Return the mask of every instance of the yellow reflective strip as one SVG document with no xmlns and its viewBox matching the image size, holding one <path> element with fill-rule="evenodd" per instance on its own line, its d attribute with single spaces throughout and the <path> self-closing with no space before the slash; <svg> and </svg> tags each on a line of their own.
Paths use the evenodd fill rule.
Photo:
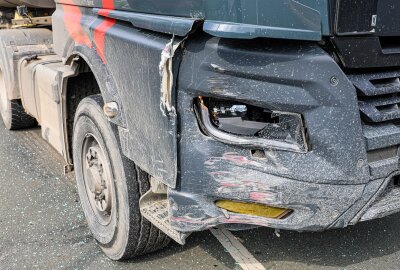
<svg viewBox="0 0 400 270">
<path fill-rule="evenodd" d="M 280 208 L 254 203 L 238 202 L 227 200 L 220 200 L 216 202 L 217 206 L 224 209 L 234 213 L 244 214 L 264 217 L 271 218 L 277 219 L 282 217 L 291 210 L 284 208 Z"/>
</svg>

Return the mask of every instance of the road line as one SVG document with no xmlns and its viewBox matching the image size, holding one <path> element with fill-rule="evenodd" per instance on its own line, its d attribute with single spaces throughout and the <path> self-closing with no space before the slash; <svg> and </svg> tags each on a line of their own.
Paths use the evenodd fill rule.
<svg viewBox="0 0 400 270">
<path fill-rule="evenodd" d="M 230 254 L 234 260 L 238 263 L 243 270 L 265 270 L 265 268 L 239 241 L 231 232 L 223 228 L 211 228 L 210 231 Z"/>
</svg>

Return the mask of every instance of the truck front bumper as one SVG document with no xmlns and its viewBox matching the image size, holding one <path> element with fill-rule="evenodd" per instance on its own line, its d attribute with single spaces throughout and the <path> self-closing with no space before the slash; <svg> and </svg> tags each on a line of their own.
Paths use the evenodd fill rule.
<svg viewBox="0 0 400 270">
<path fill-rule="evenodd" d="M 396 150 L 400 143 L 400 128 L 390 126 L 386 123 L 366 124 L 360 117 L 360 102 L 354 82 L 355 75 L 347 76 L 330 56 L 315 43 L 293 43 L 257 40 L 241 41 L 220 39 L 207 36 L 199 36 L 189 42 L 180 69 L 178 97 L 179 127 L 179 179 L 177 188 L 169 191 L 171 224 L 177 231 L 188 232 L 201 230 L 221 224 L 243 224 L 301 231 L 344 227 L 359 221 L 383 216 L 400 210 L 392 183 L 399 170 L 399 158 Z M 204 134 L 199 126 L 193 107 L 194 100 L 199 96 L 205 96 L 233 100 L 278 111 L 297 113 L 303 116 L 308 135 L 309 151 L 302 153 L 273 149 L 256 149 L 264 152 L 263 158 L 254 155 L 254 149 L 226 144 Z M 294 210 L 283 220 L 228 212 L 216 206 L 215 202 L 221 199 L 261 204 Z"/>
<path fill-rule="evenodd" d="M 218 191 L 221 195 L 206 196 L 197 194 L 174 191 L 169 191 L 169 200 L 172 211 L 171 223 L 175 229 L 184 232 L 201 231 L 222 224 L 249 225 L 264 226 L 279 229 L 302 231 L 317 231 L 334 228 L 341 228 L 366 220 L 382 217 L 400 211 L 400 202 L 398 189 L 387 193 L 387 188 L 392 178 L 374 180 L 364 185 L 342 185 L 312 184 L 251 171 L 240 171 L 241 177 L 236 179 L 240 182 L 232 183 L 230 173 L 217 174 Z M 294 210 L 289 216 L 283 219 L 276 219 L 226 212 L 216 206 L 215 201 L 222 198 L 228 198 L 248 202 L 255 202 Z"/>
</svg>

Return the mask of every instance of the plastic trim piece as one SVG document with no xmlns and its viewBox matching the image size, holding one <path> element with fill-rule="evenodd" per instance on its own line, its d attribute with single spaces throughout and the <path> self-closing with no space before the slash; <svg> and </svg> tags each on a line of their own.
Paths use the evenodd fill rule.
<svg viewBox="0 0 400 270">
<path fill-rule="evenodd" d="M 319 41 L 321 40 L 321 30 L 316 31 L 305 29 L 299 29 L 279 27 L 247 24 L 240 23 L 224 22 L 206 20 L 204 24 L 203 29 L 205 32 L 214 36 L 225 38 L 253 39 L 258 37 L 277 38 Z"/>
<path fill-rule="evenodd" d="M 100 16 L 116 19 L 117 20 L 130 22 L 134 27 L 136 27 L 153 31 L 167 34 L 171 34 L 179 36 L 186 36 L 191 31 L 196 19 L 188 18 L 183 18 L 170 16 L 147 14 L 114 10 L 100 9 L 95 8 L 93 11 L 96 14 Z"/>
</svg>

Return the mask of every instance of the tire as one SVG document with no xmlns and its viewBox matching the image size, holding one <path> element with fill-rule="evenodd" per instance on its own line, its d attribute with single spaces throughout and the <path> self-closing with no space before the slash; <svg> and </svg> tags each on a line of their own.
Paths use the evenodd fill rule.
<svg viewBox="0 0 400 270">
<path fill-rule="evenodd" d="M 20 100 L 9 100 L 7 93 L 7 87 L 5 81 L 5 74 L 0 70 L 0 113 L 4 124 L 7 129 L 11 130 L 15 130 L 33 127 L 37 125 L 36 119 L 26 113 L 24 109 Z"/>
<path fill-rule="evenodd" d="M 148 191 L 150 187 L 148 174 L 144 172 L 122 154 L 116 127 L 107 120 L 103 113 L 103 102 L 100 95 L 94 95 L 83 99 L 79 104 L 77 111 L 75 115 L 73 137 L 73 158 L 79 196 L 90 229 L 96 240 L 106 255 L 113 260 L 123 260 L 154 251 L 164 247 L 170 242 L 170 238 L 140 215 L 139 200 L 142 195 Z"/>
</svg>

